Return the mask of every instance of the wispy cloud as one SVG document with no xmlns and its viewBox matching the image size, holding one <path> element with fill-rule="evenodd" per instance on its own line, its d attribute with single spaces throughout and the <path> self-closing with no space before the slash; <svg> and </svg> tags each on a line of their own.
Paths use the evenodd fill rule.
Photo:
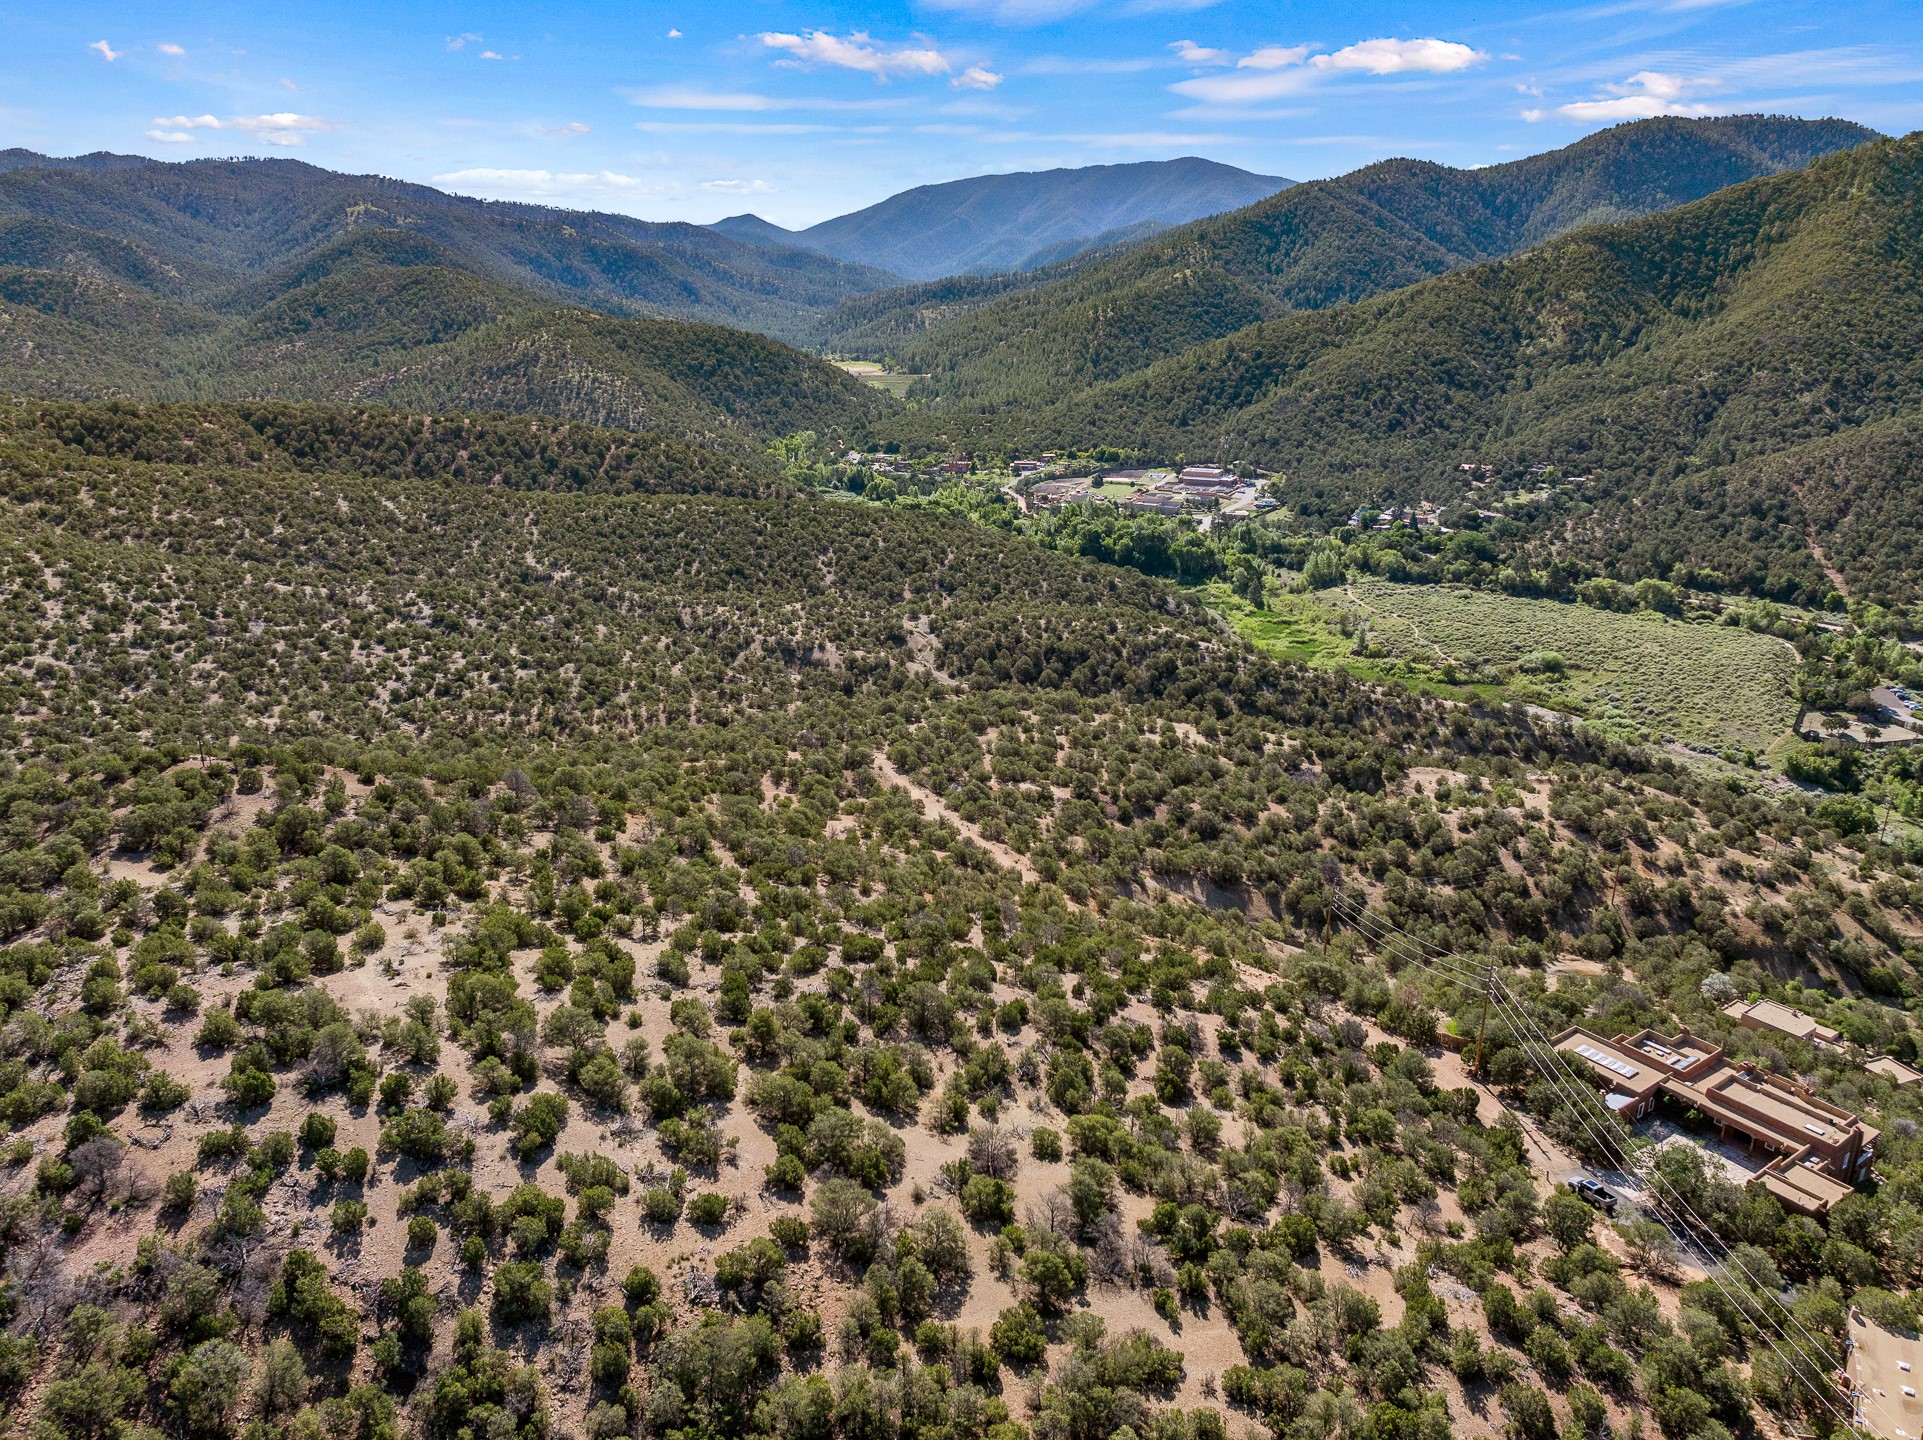
<svg viewBox="0 0 1923 1440">
<path fill-rule="evenodd" d="M 931 6 L 1011 26 L 1033 26 L 1053 23 L 1098 7 L 1104 0 L 927 0 Z M 1174 12 L 1192 12 L 1212 8 L 1223 0 L 1122 0 L 1112 6 L 1115 13 L 1126 16 L 1137 16 Z"/>
<path fill-rule="evenodd" d="M 162 42 L 156 46 L 157 52 L 170 57 L 182 57 L 186 53 L 184 47 L 174 43 Z"/>
<path fill-rule="evenodd" d="M 1127 74 L 1148 70 L 1163 62 L 1145 58 L 1087 58 L 1052 55 L 1042 55 L 1024 62 L 1019 68 L 1020 73 L 1028 75 Z"/>
<path fill-rule="evenodd" d="M 1185 39 L 1171 43 L 1167 48 L 1174 52 L 1177 59 L 1183 63 L 1200 68 L 1224 66 L 1233 62 L 1235 57 L 1232 51 L 1202 46 L 1191 40 Z"/>
<path fill-rule="evenodd" d="M 1062 19 L 1090 8 L 1097 0 L 930 0 L 939 8 L 987 19 L 1003 24 L 1021 26 L 1043 24 Z"/>
<path fill-rule="evenodd" d="M 457 52 L 463 50 L 467 45 L 482 43 L 483 35 L 474 31 L 447 37 L 445 41 L 445 49 L 450 52 Z"/>
<path fill-rule="evenodd" d="M 263 143 L 284 147 L 304 145 L 307 135 L 334 129 L 333 122 L 320 117 L 287 112 L 271 114 L 238 116 L 223 118 L 212 115 L 159 117 L 152 122 L 154 129 L 148 132 L 149 137 L 171 143 L 183 143 L 193 138 L 189 131 L 229 131 L 243 133 Z"/>
<path fill-rule="evenodd" d="M 1024 143 L 1050 143 L 1069 144 L 1088 149 L 1155 150 L 1193 148 L 1247 143 L 1249 137 L 1223 133 L 1151 131 L 1067 133 L 1002 132 L 982 136 L 984 142 L 1001 144 Z"/>
<path fill-rule="evenodd" d="M 623 93 L 636 106 L 653 109 L 719 112 L 757 112 L 787 110 L 861 111 L 897 109 L 909 102 L 902 99 L 879 97 L 859 100 L 813 96 L 775 96 L 755 92 L 707 90 L 696 86 L 668 85 L 629 90 Z"/>
<path fill-rule="evenodd" d="M 784 107 L 784 102 L 759 93 L 732 91 L 713 91 L 691 86 L 658 86 L 626 92 L 632 104 L 652 108 L 713 111 L 762 111 Z"/>
<path fill-rule="evenodd" d="M 105 39 L 91 43 L 87 48 L 99 52 L 108 63 L 118 60 L 123 52 L 115 51 Z"/>
<path fill-rule="evenodd" d="M 535 133 L 545 136 L 560 137 L 591 133 L 591 126 L 581 122 L 571 122 L 557 126 L 535 126 Z"/>
<path fill-rule="evenodd" d="M 981 66 L 970 66 L 950 82 L 953 88 L 983 91 L 992 90 L 1001 84 L 1004 77 Z"/>
<path fill-rule="evenodd" d="M 638 131 L 655 134 L 714 134 L 778 136 L 837 132 L 845 127 L 814 123 L 788 122 L 699 122 L 639 121 L 633 126 Z M 870 127 L 875 134 L 883 127 Z"/>
<path fill-rule="evenodd" d="M 783 52 L 787 58 L 777 63 L 799 66 L 830 66 L 871 74 L 882 84 L 897 76 L 948 74 L 955 68 L 951 59 L 929 44 L 888 46 L 857 30 L 842 38 L 826 31 L 809 31 L 801 33 L 763 32 L 758 37 L 767 47 Z"/>
</svg>

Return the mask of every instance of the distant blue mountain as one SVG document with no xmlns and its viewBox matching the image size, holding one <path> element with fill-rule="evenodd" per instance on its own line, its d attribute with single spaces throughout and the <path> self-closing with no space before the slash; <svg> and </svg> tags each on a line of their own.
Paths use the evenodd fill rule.
<svg viewBox="0 0 1923 1440">
<path fill-rule="evenodd" d="M 1030 267 L 1043 254 L 1050 262 L 1116 239 L 1118 232 L 1142 237 L 1160 228 L 1247 206 L 1289 187 L 1293 182 L 1194 157 L 1180 159 L 984 176 L 913 188 L 866 208 L 799 231 L 790 231 L 751 214 L 730 217 L 710 227 L 733 239 L 761 245 L 804 248 L 917 280 Z"/>
</svg>

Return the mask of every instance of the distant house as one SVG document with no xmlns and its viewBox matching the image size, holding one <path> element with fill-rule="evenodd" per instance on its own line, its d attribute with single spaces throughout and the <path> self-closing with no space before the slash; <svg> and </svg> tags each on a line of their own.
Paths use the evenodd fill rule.
<svg viewBox="0 0 1923 1440">
<path fill-rule="evenodd" d="M 1827 1048 L 1841 1048 L 1842 1037 L 1838 1031 L 1817 1021 L 1800 1011 L 1772 1000 L 1765 999 L 1749 1003 L 1736 1002 L 1724 1007 L 1723 1013 L 1746 1028 L 1772 1032 Z"/>
<path fill-rule="evenodd" d="M 1751 1151 L 1775 1156 L 1751 1179 L 1788 1207 L 1820 1216 L 1869 1176 L 1879 1132 L 1852 1113 L 1819 1098 L 1797 1082 L 1759 1070 L 1752 1062 L 1730 1063 L 1721 1047 L 1693 1036 L 1687 1028 L 1671 1037 L 1646 1029 L 1635 1035 L 1607 1039 L 1573 1026 L 1555 1037 L 1555 1048 L 1586 1068 L 1611 1109 L 1630 1121 L 1650 1114 L 1660 1093 L 1699 1114 L 1726 1138 L 1733 1134 L 1746 1141 Z"/>
<path fill-rule="evenodd" d="M 1867 1062 L 1864 1067 L 1866 1071 L 1890 1080 L 1900 1088 L 1923 1082 L 1923 1073 L 1890 1056 L 1878 1056 Z"/>
<path fill-rule="evenodd" d="M 1030 460 L 1016 460 L 1010 463 L 1010 469 L 1015 475 L 1020 476 L 1034 473 L 1044 468 L 1041 462 Z"/>
<path fill-rule="evenodd" d="M 942 461 L 939 468 L 942 473 L 951 474 L 967 474 L 972 468 L 972 462 L 967 459 L 951 459 Z"/>
<path fill-rule="evenodd" d="M 1136 513 L 1160 515 L 1166 517 L 1179 516 L 1183 511 L 1183 502 L 1179 496 L 1157 491 L 1141 491 L 1122 502 L 1122 508 Z"/>
<path fill-rule="evenodd" d="M 1190 466 L 1184 468 L 1178 475 L 1179 480 L 1186 483 L 1208 482 L 1212 481 L 1219 482 L 1225 481 L 1232 485 L 1240 483 L 1232 473 L 1223 467 L 1201 466 Z"/>
</svg>

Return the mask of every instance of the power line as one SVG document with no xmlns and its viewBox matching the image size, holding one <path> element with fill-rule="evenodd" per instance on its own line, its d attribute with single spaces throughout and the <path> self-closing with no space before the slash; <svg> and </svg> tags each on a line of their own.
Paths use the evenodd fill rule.
<svg viewBox="0 0 1923 1440">
<path fill-rule="evenodd" d="M 1704 1273 L 1739 1313 L 1756 1325 L 1758 1338 L 1792 1375 L 1809 1385 L 1813 1398 L 1847 1426 L 1857 1425 L 1853 1412 L 1848 1416 L 1828 1398 L 1828 1367 L 1816 1361 L 1779 1321 L 1759 1293 L 1732 1291 L 1717 1274 L 1717 1264 L 1734 1267 L 1751 1285 L 1761 1289 L 1756 1277 L 1679 1195 L 1668 1193 L 1665 1181 L 1649 1182 L 1639 1164 L 1633 1163 L 1627 1138 L 1599 1132 L 1585 1111 L 1598 1103 L 1593 1085 L 1567 1069 L 1560 1053 L 1491 967 L 1485 979 L 1485 1003 L 1493 1002 L 1526 1053 L 1537 1050 L 1537 1069 L 1603 1156 L 1613 1161 L 1621 1172 L 1648 1186 L 1646 1203 L 1679 1243 L 1684 1243 L 1677 1229 L 1701 1231 L 1698 1242 L 1713 1260 Z M 1373 915 L 1338 892 L 1333 898 L 1337 911 L 1378 948 L 1398 960 L 1465 986 L 1471 981 L 1459 967 L 1461 959 Z M 1821 1353 L 1825 1345 L 1786 1306 L 1782 1315 Z M 1371 933 L 1370 926 L 1401 936 L 1404 945 Z M 1405 948 L 1412 945 L 1434 952 L 1435 963 Z M 1613 1131 L 1614 1119 L 1600 1117 L 1604 1131 Z M 1687 1213 L 1694 1226 L 1683 1223 L 1676 1210 Z M 1712 1245 L 1723 1250 L 1722 1260 L 1717 1263 Z M 1772 1329 L 1783 1342 L 1780 1346 L 1770 1333 Z"/>
<path fill-rule="evenodd" d="M 1586 1079 L 1567 1068 L 1561 1054 L 1529 1015 L 1520 998 L 1503 985 L 1498 977 L 1492 976 L 1494 997 L 1514 1033 L 1517 1029 L 1517 1019 L 1533 1034 L 1540 1053 L 1551 1060 L 1547 1065 L 1538 1060 L 1538 1070 L 1550 1084 L 1606 1158 L 1612 1159 L 1624 1173 L 1638 1180 L 1647 1181 L 1639 1165 L 1632 1163 L 1629 1157 L 1633 1153 L 1623 1139 L 1614 1138 L 1613 1117 L 1603 1118 L 1603 1127 L 1609 1138 L 1599 1134 L 1588 1118 L 1584 1098 L 1593 1106 L 1597 1104 L 1594 1088 Z M 1762 1289 L 1756 1277 L 1696 1212 L 1679 1196 L 1668 1196 L 1659 1184 L 1653 1188 L 1655 1197 L 1651 1205 L 1663 1206 L 1666 1200 L 1672 1200 L 1684 1210 L 1709 1243 L 1698 1242 L 1713 1255 L 1711 1244 L 1721 1247 L 1723 1254 L 1721 1263 L 1733 1265 L 1755 1287 Z M 1811 1362 L 1801 1345 L 1794 1341 L 1768 1311 L 1764 1311 L 1783 1339 L 1793 1347 L 1806 1364 Z M 1784 1315 L 1810 1343 L 1822 1348 L 1823 1342 L 1809 1331 L 1793 1313 L 1785 1309 Z M 1364 910 L 1361 917 L 1402 935 L 1413 944 L 1425 943 L 1387 921 L 1378 921 Z M 1388 948 L 1400 958 L 1409 958 L 1391 942 Z M 1368 932 L 1361 923 L 1356 927 L 1367 936 Z M 1715 1281 L 1715 1273 L 1705 1270 L 1711 1280 Z M 1765 1343 L 1771 1343 L 1767 1334 L 1761 1333 Z M 1522 1039 L 1525 1051 L 1531 1042 Z M 1763 1301 L 1758 1299 L 1758 1309 L 1763 1310 Z M 1738 1304 L 1739 1313 L 1749 1314 Z M 1673 1208 L 1668 1214 L 1674 1218 Z M 1576 1098 L 1572 1099 L 1571 1086 Z"/>
</svg>

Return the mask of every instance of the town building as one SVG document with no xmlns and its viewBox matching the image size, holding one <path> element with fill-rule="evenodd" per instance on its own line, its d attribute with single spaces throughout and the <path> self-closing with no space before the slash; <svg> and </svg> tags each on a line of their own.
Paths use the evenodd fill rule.
<svg viewBox="0 0 1923 1440">
<path fill-rule="evenodd" d="M 1749 1029 L 1774 1032 L 1790 1038 L 1829 1048 L 1841 1048 L 1842 1038 L 1838 1031 L 1793 1008 L 1772 1000 L 1763 999 L 1752 1002 L 1735 1002 L 1724 1007 L 1723 1014 Z"/>
<path fill-rule="evenodd" d="M 1087 498 L 1089 494 L 1088 481 L 1081 479 L 1064 479 L 1042 482 L 1033 487 L 1028 497 L 1031 504 L 1045 509 L 1075 503 Z"/>
<path fill-rule="evenodd" d="M 1122 508 L 1137 513 L 1174 517 L 1183 514 L 1183 502 L 1181 497 L 1158 491 L 1140 491 L 1123 501 Z"/>
<path fill-rule="evenodd" d="M 1670 1037 L 1650 1030 L 1608 1039 L 1573 1026 L 1556 1037 L 1555 1048 L 1581 1062 L 1605 1094 L 1605 1103 L 1628 1122 L 1652 1113 L 1660 1096 L 1667 1096 L 1715 1126 L 1724 1139 L 1741 1138 L 1751 1152 L 1774 1156 L 1751 1180 L 1792 1209 L 1819 1216 L 1869 1178 L 1878 1131 L 1853 1114 L 1819 1098 L 1798 1082 L 1763 1071 L 1751 1061 L 1729 1062 L 1721 1046 L 1693 1036 L 1687 1028 Z"/>
<path fill-rule="evenodd" d="M 1010 469 L 1013 474 L 1020 476 L 1036 473 L 1044 468 L 1041 462 L 1030 460 L 1015 460 L 1010 463 Z"/>
</svg>

